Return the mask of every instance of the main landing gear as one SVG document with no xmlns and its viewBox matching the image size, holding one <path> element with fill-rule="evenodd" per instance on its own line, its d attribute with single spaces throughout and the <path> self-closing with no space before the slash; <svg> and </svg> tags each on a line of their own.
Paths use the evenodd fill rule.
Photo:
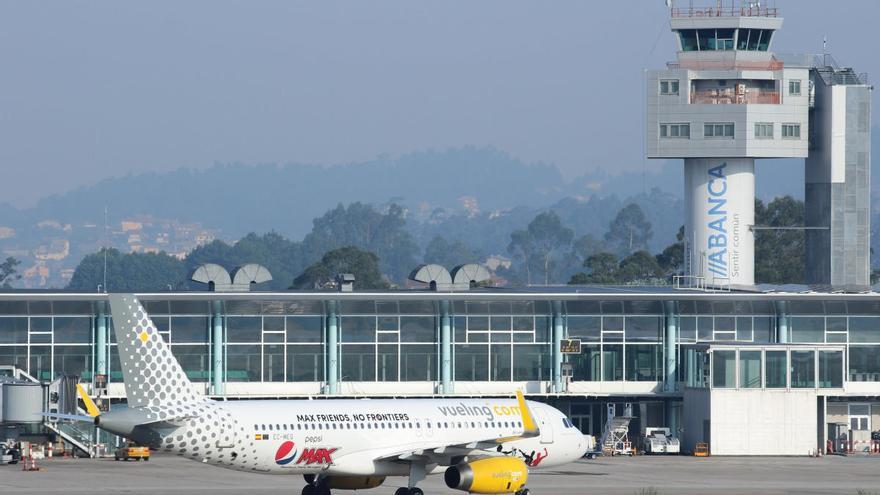
<svg viewBox="0 0 880 495">
<path fill-rule="evenodd" d="M 331 495 L 330 489 L 326 482 L 326 479 L 321 479 L 313 474 L 308 474 L 303 476 L 307 484 L 302 489 L 301 495 Z"/>
<path fill-rule="evenodd" d="M 420 488 L 414 487 L 412 488 L 402 487 L 395 490 L 395 495 L 424 495 L 424 492 Z"/>
<path fill-rule="evenodd" d="M 330 489 L 324 484 L 315 485 L 311 484 L 308 484 L 303 487 L 301 494 L 304 495 L 331 495 Z"/>
</svg>

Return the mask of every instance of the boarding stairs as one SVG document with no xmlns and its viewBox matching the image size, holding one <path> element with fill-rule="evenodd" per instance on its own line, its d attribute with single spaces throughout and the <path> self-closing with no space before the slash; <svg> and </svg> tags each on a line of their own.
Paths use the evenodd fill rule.
<svg viewBox="0 0 880 495">
<path fill-rule="evenodd" d="M 599 443 L 601 447 L 603 455 L 613 456 L 616 455 L 632 455 L 632 445 L 628 437 L 630 424 L 633 418 L 631 403 L 626 403 L 624 407 L 624 415 L 616 415 L 616 409 L 614 404 L 608 404 L 608 412 L 604 431 Z"/>
</svg>

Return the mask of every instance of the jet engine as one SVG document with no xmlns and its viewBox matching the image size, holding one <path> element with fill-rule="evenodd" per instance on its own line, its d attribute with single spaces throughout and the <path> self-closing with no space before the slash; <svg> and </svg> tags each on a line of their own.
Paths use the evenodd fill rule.
<svg viewBox="0 0 880 495">
<path fill-rule="evenodd" d="M 467 462 L 463 462 L 448 468 L 445 473 L 444 478 L 448 487 L 472 493 L 483 494 L 516 493 L 525 485 L 528 475 L 527 465 L 520 459 L 515 457 L 489 457 Z"/>
</svg>

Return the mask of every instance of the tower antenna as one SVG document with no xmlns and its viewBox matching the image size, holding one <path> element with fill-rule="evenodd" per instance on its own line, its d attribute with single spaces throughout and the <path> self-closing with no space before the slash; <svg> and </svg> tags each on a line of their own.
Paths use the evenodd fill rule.
<svg viewBox="0 0 880 495">
<path fill-rule="evenodd" d="M 104 217 L 103 260 L 103 282 L 102 286 L 104 293 L 108 292 L 107 287 L 107 260 L 108 252 L 107 254 L 109 240 L 108 237 L 108 209 L 105 204 L 104 213 Z"/>
</svg>

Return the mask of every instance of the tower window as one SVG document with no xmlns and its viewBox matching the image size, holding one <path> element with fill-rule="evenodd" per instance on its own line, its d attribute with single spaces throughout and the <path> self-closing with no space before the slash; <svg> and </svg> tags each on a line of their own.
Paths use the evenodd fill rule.
<svg viewBox="0 0 880 495">
<path fill-rule="evenodd" d="M 686 123 L 664 123 L 660 125 L 660 138 L 676 138 L 689 139 L 690 135 L 690 126 Z"/>
<path fill-rule="evenodd" d="M 782 139 L 800 139 L 801 135 L 800 130 L 801 127 L 800 124 L 782 124 Z"/>
<path fill-rule="evenodd" d="M 773 139 L 773 127 L 774 127 L 772 123 L 755 123 L 755 138 L 760 139 Z"/>
<path fill-rule="evenodd" d="M 679 95 L 679 80 L 660 80 L 660 95 Z"/>
<path fill-rule="evenodd" d="M 697 39 L 697 35 L 696 30 L 692 29 L 685 29 L 679 31 L 680 38 L 682 51 L 686 52 L 698 50 Z"/>
<path fill-rule="evenodd" d="M 704 137 L 709 138 L 734 138 L 734 123 L 706 123 L 704 126 Z"/>
<path fill-rule="evenodd" d="M 792 95 L 801 95 L 801 81 L 799 80 L 790 80 L 789 83 L 789 94 Z"/>
</svg>

